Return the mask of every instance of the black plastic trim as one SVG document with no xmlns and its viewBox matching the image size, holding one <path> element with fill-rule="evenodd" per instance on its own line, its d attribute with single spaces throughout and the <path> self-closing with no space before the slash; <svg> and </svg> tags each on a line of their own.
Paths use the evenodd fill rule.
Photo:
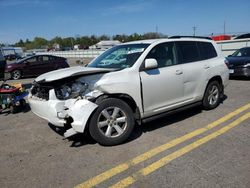
<svg viewBox="0 0 250 188">
<path fill-rule="evenodd" d="M 182 107 L 179 107 L 179 108 L 168 111 L 158 114 L 154 115 L 155 116 L 148 117 L 144 119 L 142 119 L 142 122 L 145 123 L 161 118 L 167 116 L 178 112 L 183 111 L 185 110 L 193 107 L 202 105 L 202 103 L 200 100 L 199 102 L 191 103 L 193 104 L 186 105 Z"/>
</svg>

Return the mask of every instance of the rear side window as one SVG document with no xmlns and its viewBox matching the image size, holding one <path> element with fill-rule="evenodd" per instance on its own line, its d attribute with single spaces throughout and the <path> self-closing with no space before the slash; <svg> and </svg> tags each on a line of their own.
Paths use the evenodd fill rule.
<svg viewBox="0 0 250 188">
<path fill-rule="evenodd" d="M 49 61 L 49 57 L 47 56 L 43 56 L 43 61 L 44 61 L 48 62 Z"/>
<path fill-rule="evenodd" d="M 199 52 L 198 50 L 197 43 L 192 41 L 180 41 L 176 42 L 176 43 L 178 51 L 178 54 L 181 58 L 181 62 L 183 63 L 187 63 L 197 61 L 201 60 L 200 59 Z"/>
<path fill-rule="evenodd" d="M 204 60 L 216 57 L 217 55 L 216 51 L 214 47 L 211 43 L 207 42 L 197 42 L 198 47 L 200 52 L 201 60 Z"/>
<path fill-rule="evenodd" d="M 49 60 L 51 61 L 55 61 L 57 59 L 53 56 L 49 56 Z"/>
</svg>

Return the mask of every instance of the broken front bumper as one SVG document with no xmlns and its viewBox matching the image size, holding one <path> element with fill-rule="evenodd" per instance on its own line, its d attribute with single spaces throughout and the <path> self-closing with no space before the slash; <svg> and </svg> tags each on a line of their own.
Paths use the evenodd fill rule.
<svg viewBox="0 0 250 188">
<path fill-rule="evenodd" d="M 49 100 L 44 100 L 31 95 L 31 93 L 28 98 L 28 99 L 32 112 L 51 123 L 52 124 L 59 127 L 63 127 L 67 124 L 67 119 L 71 119 L 70 124 L 71 128 L 65 132 L 64 136 L 67 137 L 71 136 L 77 133 L 83 133 L 87 123 L 92 113 L 98 106 L 94 103 L 86 99 L 70 99 L 63 101 L 56 98 L 54 90 L 53 89 L 49 91 Z"/>
</svg>

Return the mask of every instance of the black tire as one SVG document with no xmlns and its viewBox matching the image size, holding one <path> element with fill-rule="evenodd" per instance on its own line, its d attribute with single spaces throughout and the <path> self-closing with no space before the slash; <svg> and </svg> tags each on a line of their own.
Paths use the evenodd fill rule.
<svg viewBox="0 0 250 188">
<path fill-rule="evenodd" d="M 20 102 L 20 111 L 23 111 L 24 112 L 26 108 L 26 100 L 25 99 L 21 99 Z"/>
<path fill-rule="evenodd" d="M 21 107 L 25 107 L 26 105 L 26 100 L 25 99 L 21 99 L 20 101 L 20 105 Z"/>
<path fill-rule="evenodd" d="M 11 73 L 12 79 L 17 80 L 21 78 L 22 76 L 22 74 L 20 70 L 16 70 L 12 71 L 12 75 Z"/>
<path fill-rule="evenodd" d="M 10 106 L 10 111 L 13 115 L 14 114 L 18 112 L 18 107 L 14 105 Z"/>
<path fill-rule="evenodd" d="M 97 104 L 99 105 L 97 109 L 92 116 L 89 123 L 89 130 L 90 134 L 94 140 L 98 142 L 99 144 L 109 146 L 117 145 L 123 143 L 130 135 L 134 127 L 135 122 L 132 110 L 131 109 L 128 105 L 128 104 L 121 100 L 113 98 L 107 98 L 109 99 L 105 99 Z"/>
<path fill-rule="evenodd" d="M 211 110 L 215 108 L 219 105 L 221 99 L 222 91 L 223 90 L 221 84 L 217 81 L 211 81 L 207 86 L 203 99 L 203 108 L 206 110 Z"/>
</svg>

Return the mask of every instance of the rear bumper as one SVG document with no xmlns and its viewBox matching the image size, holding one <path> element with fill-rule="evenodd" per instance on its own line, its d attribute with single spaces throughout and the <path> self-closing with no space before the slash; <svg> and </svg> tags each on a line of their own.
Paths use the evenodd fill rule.
<svg viewBox="0 0 250 188">
<path fill-rule="evenodd" d="M 4 78 L 5 80 L 9 80 L 11 77 L 11 73 L 9 72 L 5 72 L 4 74 Z"/>
<path fill-rule="evenodd" d="M 246 67 L 241 67 L 243 68 L 239 68 L 231 69 L 232 73 L 231 71 L 230 76 L 243 76 L 250 77 L 250 68 Z"/>
<path fill-rule="evenodd" d="M 67 123 L 67 127 L 70 126 L 72 131 L 76 133 L 80 133 L 84 132 L 84 130 L 88 121 L 88 120 L 93 112 L 98 106 L 94 103 L 93 103 L 86 99 L 70 99 L 63 101 L 59 100 L 55 97 L 54 90 L 50 90 L 49 95 L 50 100 L 46 101 L 47 100 L 42 100 L 29 94 L 28 99 L 32 112 L 42 118 L 46 120 L 56 126 L 61 127 L 65 127 L 67 122 L 71 122 L 69 126 Z M 70 119 L 70 121 L 66 120 Z"/>
</svg>

